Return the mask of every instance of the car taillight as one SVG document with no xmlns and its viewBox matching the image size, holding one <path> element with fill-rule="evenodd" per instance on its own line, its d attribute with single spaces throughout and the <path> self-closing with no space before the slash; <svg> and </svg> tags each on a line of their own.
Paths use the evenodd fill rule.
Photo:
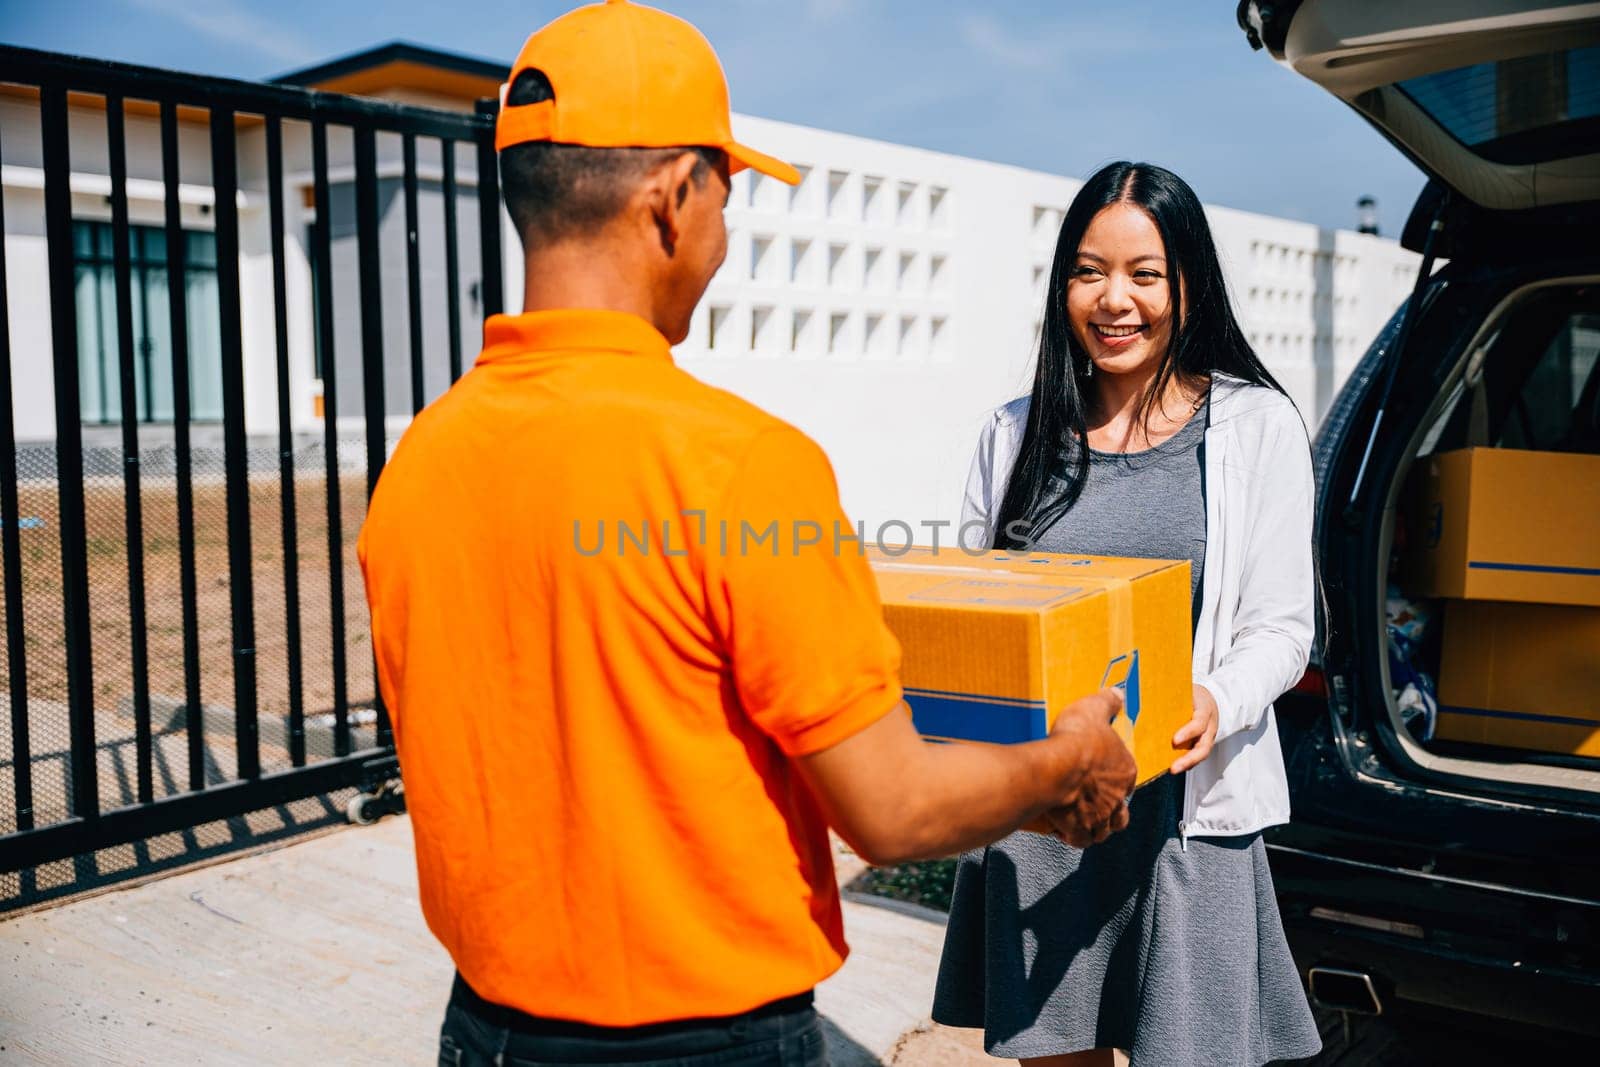
<svg viewBox="0 0 1600 1067">
<path fill-rule="evenodd" d="M 1299 681 L 1291 688 L 1290 692 L 1307 694 L 1324 699 L 1328 698 L 1328 691 L 1325 675 L 1319 667 L 1312 666 L 1307 669 Z"/>
</svg>

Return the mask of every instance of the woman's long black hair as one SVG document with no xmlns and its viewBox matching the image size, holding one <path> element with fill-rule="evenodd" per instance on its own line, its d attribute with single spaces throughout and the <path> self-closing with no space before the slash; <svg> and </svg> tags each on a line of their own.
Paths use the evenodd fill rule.
<svg viewBox="0 0 1600 1067">
<path fill-rule="evenodd" d="M 1085 231 L 1100 210 L 1119 202 L 1142 208 L 1156 224 L 1164 246 L 1173 315 L 1169 345 L 1135 415 L 1145 421 L 1172 379 L 1196 384 L 1218 372 L 1284 392 L 1253 351 L 1233 314 L 1214 243 L 1202 206 L 1192 189 L 1178 176 L 1158 165 L 1124 162 L 1108 164 L 1089 179 L 1075 197 L 1063 220 L 1050 275 L 1027 426 L 993 527 L 995 547 L 1024 547 L 1073 505 L 1082 491 L 1089 465 L 1086 431 L 1086 386 L 1091 362 L 1072 331 L 1066 312 L 1066 290 Z M 1022 538 L 1009 531 L 1014 522 L 1026 533 Z"/>
</svg>

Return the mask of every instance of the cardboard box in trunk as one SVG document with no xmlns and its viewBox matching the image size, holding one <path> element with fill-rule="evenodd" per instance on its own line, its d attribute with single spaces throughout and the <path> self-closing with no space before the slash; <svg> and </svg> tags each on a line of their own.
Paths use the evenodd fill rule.
<svg viewBox="0 0 1600 1067">
<path fill-rule="evenodd" d="M 1446 606 L 1439 683 L 1439 710 L 1435 738 L 1569 755 L 1600 757 L 1600 608 L 1468 601 L 1453 601 Z"/>
<path fill-rule="evenodd" d="M 1192 717 L 1191 618 L 1189 562 L 993 552 L 977 556 L 955 549 L 909 548 L 897 556 L 876 548 L 870 552 L 888 623 L 903 647 L 902 680 L 916 727 L 927 738 L 946 741 L 1016 743 L 1045 737 L 1062 707 L 1107 685 L 1124 689 L 1127 715 L 1118 726 L 1138 762 L 1138 782 L 1143 785 L 1165 773 L 1181 753 L 1171 747 L 1172 734 Z"/>
<path fill-rule="evenodd" d="M 1471 448 L 1438 454 L 1419 461 L 1409 492 L 1404 567 L 1408 594 L 1461 599 L 1600 606 L 1600 456 L 1484 448 Z"/>
</svg>

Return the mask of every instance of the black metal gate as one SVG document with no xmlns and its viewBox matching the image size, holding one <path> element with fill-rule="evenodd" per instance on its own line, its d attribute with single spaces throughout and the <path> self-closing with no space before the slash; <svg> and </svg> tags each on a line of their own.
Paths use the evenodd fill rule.
<svg viewBox="0 0 1600 1067">
<path fill-rule="evenodd" d="M 0 505 L 6 649 L 0 752 L 0 902 L 29 897 L 37 867 L 352 786 L 371 788 L 398 775 L 388 724 L 376 687 L 352 542 L 395 430 L 461 373 L 463 331 L 503 305 L 492 101 L 469 114 L 0 47 L 0 156 L 12 187 L 0 213 Z M 385 382 L 385 308 L 408 342 L 409 383 Z M 476 243 L 479 280 L 463 286 L 461 247 Z M 424 244 L 442 260 L 442 283 L 424 284 Z M 39 433 L 47 393 L 53 396 L 53 433 Z M 21 305 L 6 295 L 36 289 L 49 298 Z M 337 331 L 355 317 L 360 329 L 341 347 Z M 47 335 L 49 352 L 14 338 Z M 15 119 L 31 105 L 38 131 Z M 342 382 L 339 353 L 353 350 Z M 209 409 L 195 393 L 221 394 Z M 469 225 L 457 225 L 464 196 Z"/>
</svg>

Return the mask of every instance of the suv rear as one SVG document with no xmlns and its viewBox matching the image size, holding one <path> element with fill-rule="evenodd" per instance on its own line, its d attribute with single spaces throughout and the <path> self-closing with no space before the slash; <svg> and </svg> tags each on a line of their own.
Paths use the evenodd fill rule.
<svg viewBox="0 0 1600 1067">
<path fill-rule="evenodd" d="M 1430 533 L 1421 483 L 1468 447 L 1560 457 L 1550 467 L 1600 471 L 1600 429 L 1600 33 L 1595 5 L 1464 0 L 1449 5 L 1247 0 L 1238 13 L 1252 44 L 1345 100 L 1431 176 L 1402 237 L 1425 261 L 1416 290 L 1357 365 L 1316 438 L 1317 550 L 1327 606 L 1319 662 L 1278 706 L 1295 819 L 1268 836 L 1286 932 L 1317 1003 L 1345 1015 L 1325 1055 L 1336 1059 L 1361 1043 L 1362 1015 L 1383 1014 L 1390 1034 L 1421 1018 L 1533 1027 L 1544 1036 L 1600 1034 L 1600 695 L 1581 712 L 1543 708 L 1537 690 L 1600 693 L 1600 639 L 1600 573 L 1595 564 L 1525 566 L 1553 574 L 1565 621 L 1538 653 L 1566 647 L 1560 672 L 1523 687 L 1530 703 L 1515 711 L 1450 704 L 1438 691 L 1484 664 L 1463 659 L 1461 640 L 1488 641 L 1477 617 L 1507 610 L 1491 600 L 1444 599 L 1419 585 L 1412 559 Z M 1580 529 L 1600 547 L 1600 479 L 1556 487 L 1560 530 L 1534 530 L 1551 543 Z M 1509 490 L 1486 503 L 1493 522 L 1516 528 Z"/>
</svg>

